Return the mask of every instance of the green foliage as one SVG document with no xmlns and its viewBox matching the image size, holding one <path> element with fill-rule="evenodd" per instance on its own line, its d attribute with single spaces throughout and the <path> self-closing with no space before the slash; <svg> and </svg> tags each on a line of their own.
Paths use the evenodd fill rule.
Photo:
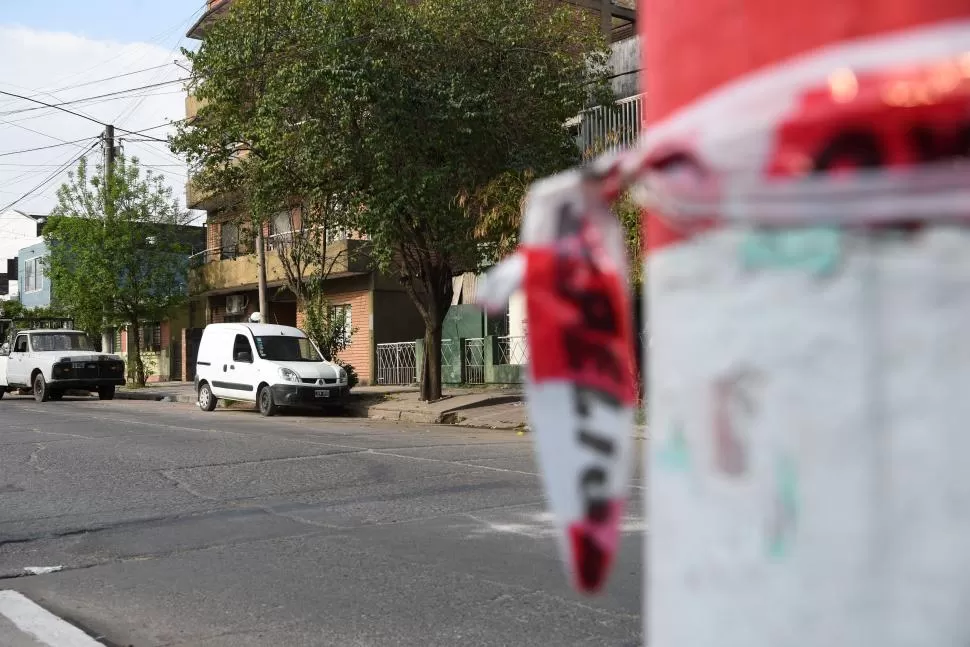
<svg viewBox="0 0 970 647">
<path fill-rule="evenodd" d="M 101 166 L 91 175 L 84 159 L 58 192 L 58 202 L 45 228 L 44 237 L 49 249 L 46 272 L 51 279 L 54 299 L 75 318 L 76 326 L 93 334 L 107 326 L 126 324 L 137 331 L 143 322 L 164 319 L 169 311 L 185 301 L 188 246 L 184 233 L 178 226 L 186 223 L 186 214 L 180 209 L 160 177 L 149 171 L 143 175 L 136 159 L 122 159 L 117 160 L 110 182 L 104 182 L 104 170 Z M 130 355 L 136 384 L 145 384 L 145 370 L 140 353 L 140 338 L 136 333 L 131 340 Z"/>
<path fill-rule="evenodd" d="M 348 375 L 348 385 L 352 388 L 357 385 L 359 378 L 353 366 L 340 359 L 339 355 L 349 347 L 353 336 L 357 332 L 357 328 L 347 329 L 347 321 L 344 311 L 332 308 L 318 281 L 310 289 L 310 293 L 304 302 L 304 310 L 305 316 L 303 328 L 307 335 L 317 346 L 326 358 L 344 368 Z"/>
<path fill-rule="evenodd" d="M 227 15 L 214 26 L 197 52 L 185 52 L 200 80 L 193 92 L 206 103 L 195 120 L 181 127 L 172 148 L 187 155 L 200 188 L 235 196 L 232 208 L 246 210 L 258 221 L 294 201 L 329 224 L 333 217 L 372 240 L 371 255 L 379 268 L 396 272 L 425 322 L 429 368 L 423 372 L 422 398 L 440 398 L 440 343 L 442 322 L 452 298 L 452 275 L 478 267 L 484 249 L 495 256 L 510 237 L 511 218 L 483 218 L 519 205 L 514 191 L 502 190 L 502 178 L 538 177 L 568 167 L 580 159 L 564 123 L 585 107 L 608 96 L 608 53 L 595 16 L 555 0 L 344 0 L 335 3 L 322 0 L 235 0 Z M 323 208 L 336 195 L 341 210 Z"/>
<path fill-rule="evenodd" d="M 26 309 L 20 301 L 15 299 L 11 299 L 6 301 L 0 301 L 0 318 L 13 319 L 21 317 L 26 310 Z"/>
</svg>

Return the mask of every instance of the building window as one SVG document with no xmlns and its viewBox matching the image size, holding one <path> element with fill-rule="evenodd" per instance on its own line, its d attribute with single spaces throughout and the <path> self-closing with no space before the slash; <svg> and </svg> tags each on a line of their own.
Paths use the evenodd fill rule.
<svg viewBox="0 0 970 647">
<path fill-rule="evenodd" d="M 160 352 L 162 349 L 162 342 L 161 327 L 159 322 L 145 323 L 141 329 L 141 349 L 145 352 Z"/>
<path fill-rule="evenodd" d="M 335 330 L 340 330 L 340 335 L 341 343 L 345 345 L 349 345 L 351 339 L 352 325 L 352 307 L 348 304 L 330 306 L 329 314 Z"/>
<path fill-rule="evenodd" d="M 43 262 L 41 257 L 36 258 L 28 259 L 25 262 L 23 281 L 23 292 L 28 293 L 43 290 L 44 272 Z"/>
<path fill-rule="evenodd" d="M 272 219 L 270 225 L 270 235 L 266 246 L 268 250 L 274 250 L 281 249 L 290 241 L 293 231 L 293 226 L 290 212 L 286 211 L 276 214 Z"/>
<path fill-rule="evenodd" d="M 234 259 L 239 255 L 240 239 L 240 229 L 238 224 L 229 222 L 221 223 L 221 250 L 222 258 L 229 259 Z"/>
</svg>

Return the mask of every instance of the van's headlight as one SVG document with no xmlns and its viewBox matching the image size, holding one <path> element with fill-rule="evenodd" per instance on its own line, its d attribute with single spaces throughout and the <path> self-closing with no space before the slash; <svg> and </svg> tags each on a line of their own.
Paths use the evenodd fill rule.
<svg viewBox="0 0 970 647">
<path fill-rule="evenodd" d="M 281 367 L 278 372 L 281 379 L 288 382 L 300 383 L 301 379 L 294 371 L 288 368 Z"/>
<path fill-rule="evenodd" d="M 346 382 L 347 378 L 347 374 L 345 370 L 346 369 L 341 368 L 339 369 L 338 378 L 339 382 Z"/>
</svg>

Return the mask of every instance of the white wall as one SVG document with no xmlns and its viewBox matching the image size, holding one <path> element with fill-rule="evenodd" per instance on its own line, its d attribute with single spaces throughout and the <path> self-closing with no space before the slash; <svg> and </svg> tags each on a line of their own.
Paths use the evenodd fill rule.
<svg viewBox="0 0 970 647">
<path fill-rule="evenodd" d="M 516 342 L 521 353 L 521 357 L 516 353 L 513 360 L 517 360 L 521 359 L 521 364 L 526 364 L 528 360 L 527 348 L 524 343 L 524 338 L 526 333 L 527 323 L 526 302 L 524 292 L 520 290 L 514 293 L 510 298 L 508 307 L 509 325 L 509 336 L 512 338 L 523 338 Z"/>
<path fill-rule="evenodd" d="M 6 271 L 7 260 L 16 258 L 21 249 L 35 244 L 42 241 L 42 237 L 37 236 L 37 221 L 16 210 L 9 210 L 0 214 L 0 271 Z M 19 295 L 18 281 L 9 281 L 9 287 L 8 298 Z"/>
</svg>

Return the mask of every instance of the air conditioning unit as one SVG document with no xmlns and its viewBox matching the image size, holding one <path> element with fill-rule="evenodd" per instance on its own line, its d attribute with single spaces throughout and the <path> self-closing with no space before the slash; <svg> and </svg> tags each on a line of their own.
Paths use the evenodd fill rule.
<svg viewBox="0 0 970 647">
<path fill-rule="evenodd" d="M 232 315 L 236 315 L 244 313 L 247 304 L 244 296 L 240 295 L 231 295 L 226 297 L 226 313 Z"/>
</svg>

